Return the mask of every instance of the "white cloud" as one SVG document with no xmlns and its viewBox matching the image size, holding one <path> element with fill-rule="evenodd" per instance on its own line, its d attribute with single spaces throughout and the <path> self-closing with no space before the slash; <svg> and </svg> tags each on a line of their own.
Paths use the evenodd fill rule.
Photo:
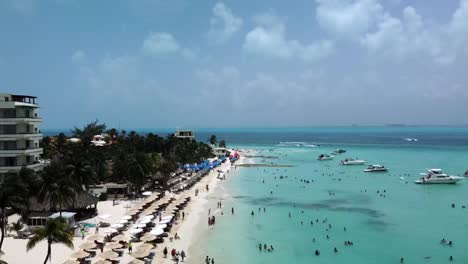
<svg viewBox="0 0 468 264">
<path fill-rule="evenodd" d="M 243 47 L 244 51 L 249 53 L 256 54 L 267 57 L 286 59 L 298 58 L 309 62 L 318 60 L 328 56 L 333 52 L 333 46 L 332 42 L 325 40 L 310 44 L 303 44 L 297 40 L 288 40 L 286 36 L 286 27 L 283 21 L 279 18 L 271 14 L 263 14 L 255 18 L 257 25 L 254 29 L 247 33 Z"/>
<path fill-rule="evenodd" d="M 163 54 L 174 53 L 179 51 L 180 47 L 179 43 L 176 40 L 171 34 L 163 32 L 150 32 L 144 41 L 142 46 L 142 50 L 147 53 L 153 55 L 158 56 Z"/>
<path fill-rule="evenodd" d="M 377 0 L 352 0 L 348 1 L 336 0 L 316 0 L 317 4 L 316 13 L 316 17 L 319 25 L 326 31 L 340 38 L 355 38 L 369 31 L 374 26 L 376 22 L 382 15 L 383 9 Z"/>
<path fill-rule="evenodd" d="M 394 17 L 387 13 L 383 14 L 378 23 L 376 30 L 365 34 L 361 39 L 361 44 L 372 52 L 382 54 L 390 58 L 401 60 L 417 56 L 424 56 L 429 58 L 434 62 L 438 64 L 449 64 L 453 62 L 456 56 L 455 52 L 452 48 L 452 44 L 453 38 L 447 35 L 446 31 L 442 26 L 442 30 L 438 27 L 432 25 L 424 20 L 416 11 L 413 7 L 408 6 L 403 10 L 401 19 Z"/>
<path fill-rule="evenodd" d="M 243 24 L 243 20 L 239 17 L 234 14 L 224 3 L 219 2 L 215 4 L 212 10 L 213 16 L 210 21 L 210 29 L 208 33 L 208 37 L 215 43 L 224 43 L 230 39 L 234 34 L 240 30 Z"/>
<path fill-rule="evenodd" d="M 464 49 L 464 52 L 468 52 L 468 0 L 461 0 L 458 9 L 454 13 L 448 29 L 450 35 L 454 40 L 454 44 L 457 48 Z"/>
<path fill-rule="evenodd" d="M 71 61 L 76 64 L 81 64 L 86 63 L 87 59 L 87 57 L 86 53 L 82 50 L 77 50 L 72 54 L 71 59 Z"/>
</svg>

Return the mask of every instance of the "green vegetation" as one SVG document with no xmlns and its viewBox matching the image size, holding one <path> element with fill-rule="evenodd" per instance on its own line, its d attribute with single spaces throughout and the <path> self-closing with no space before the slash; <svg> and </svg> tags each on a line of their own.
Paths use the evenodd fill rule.
<svg viewBox="0 0 468 264">
<path fill-rule="evenodd" d="M 73 137 L 80 139 L 72 142 L 62 133 L 54 137 L 44 137 L 40 144 L 44 151 L 43 158 L 51 160 L 50 166 L 45 167 L 43 171 L 36 173 L 28 169 L 24 168 L 17 174 L 6 175 L 4 181 L 0 183 L 0 252 L 2 247 L 6 230 L 6 223 L 7 211 L 19 213 L 22 217 L 22 222 L 26 223 L 31 210 L 30 206 L 31 198 L 35 198 L 40 203 L 45 204 L 52 210 L 61 213 L 65 206 L 75 208 L 75 198 L 81 193 L 86 192 L 89 187 L 98 184 L 110 182 L 119 183 L 129 183 L 133 192 L 138 192 L 144 187 L 151 190 L 157 187 L 165 189 L 172 173 L 176 171 L 180 164 L 195 163 L 205 160 L 214 156 L 211 148 L 208 144 L 189 139 L 176 138 L 173 134 L 163 137 L 150 133 L 142 136 L 133 131 L 128 133 L 124 130 L 106 129 L 106 125 L 95 121 L 81 128 L 76 128 L 72 130 Z M 50 254 L 50 242 L 61 242 L 67 244 L 68 240 L 60 223 L 54 221 L 44 229 L 37 229 L 35 236 L 28 245 L 28 249 L 33 247 L 40 239 L 48 239 L 49 243 L 48 258 Z M 106 144 L 102 146 L 95 146 L 92 142 L 94 135 L 105 135 Z M 216 135 L 211 135 L 210 143 L 217 143 Z M 106 198 L 107 195 L 99 198 Z"/>
<path fill-rule="evenodd" d="M 45 227 L 37 227 L 32 230 L 33 236 L 29 240 L 27 244 L 27 249 L 28 251 L 36 246 L 40 241 L 46 240 L 48 244 L 47 254 L 45 259 L 44 264 L 51 258 L 52 248 L 52 243 L 60 243 L 65 245 L 73 249 L 73 234 L 66 223 L 63 218 L 59 217 L 54 219 L 49 219 Z"/>
</svg>

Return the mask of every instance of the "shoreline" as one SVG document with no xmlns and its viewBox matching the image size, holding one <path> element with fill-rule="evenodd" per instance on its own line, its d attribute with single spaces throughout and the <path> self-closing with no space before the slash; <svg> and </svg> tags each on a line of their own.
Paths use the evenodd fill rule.
<svg viewBox="0 0 468 264">
<path fill-rule="evenodd" d="M 236 170 L 229 160 L 216 169 L 211 171 L 197 183 L 190 188 L 174 195 L 180 197 L 190 196 L 192 198 L 183 211 L 186 215 L 183 221 L 181 217 L 176 221 L 164 242 L 158 245 L 153 251 L 157 254 L 151 263 L 174 263 L 169 254 L 167 259 L 163 257 L 163 250 L 166 246 L 169 252 L 173 247 L 178 251 L 184 250 L 187 256 L 185 262 L 190 262 L 195 255 L 194 248 L 199 240 L 204 237 L 204 232 L 209 230 L 206 220 L 206 213 L 211 205 L 214 201 L 211 197 L 218 192 L 220 187 L 224 186 L 223 181 L 225 182 L 236 174 Z M 38 259 L 43 260 L 47 246 L 45 241 L 40 242 L 35 248 L 28 252 L 26 250 L 27 239 L 15 239 L 10 236 L 6 236 L 4 247 L 6 254 L 0 258 L 10 263 L 16 263 L 14 259 L 21 258 L 21 263 L 37 263 Z M 112 201 L 98 202 L 98 215 L 111 214 L 110 218 L 106 219 L 106 222 L 113 223 L 117 222 L 138 201 L 128 200 L 122 200 L 116 206 L 112 205 Z M 88 241 L 87 238 L 94 234 L 94 229 L 89 229 L 84 240 L 79 237 L 74 236 L 74 249 L 71 249 L 61 244 L 53 244 L 52 249 L 52 264 L 60 264 L 67 260 L 73 252 L 79 251 L 82 244 Z M 217 178 L 218 174 L 217 170 L 229 171 L 226 175 L 226 181 Z M 130 255 L 125 254 L 120 259 L 121 263 L 128 263 L 133 259 Z M 238 164 L 243 164 L 246 158 L 242 156 L 246 150 L 239 151 L 241 157 L 235 162 Z M 95 223 L 101 221 L 97 216 L 81 222 Z M 177 233 L 180 239 L 169 241 Z M 198 197 L 194 195 L 197 188 L 199 190 Z M 96 262 L 100 258 L 93 258 L 92 263 Z M 205 185 L 209 185 L 209 191 L 205 190 Z M 10 217 L 9 221 L 14 221 L 16 217 Z M 104 235 L 102 228 L 98 233 Z M 136 248 L 142 243 L 135 243 Z M 212 210 L 214 214 L 219 213 Z"/>
<path fill-rule="evenodd" d="M 227 178 L 225 181 L 217 178 L 217 172 L 213 171 L 202 180 L 191 188 L 188 192 L 196 191 L 197 187 L 200 191 L 207 183 L 210 186 L 209 191 L 201 191 L 198 196 L 189 203 L 185 212 L 185 220 L 181 221 L 178 225 L 174 225 L 170 233 L 172 237 L 176 232 L 181 239 L 165 242 L 157 246 L 156 262 L 161 263 L 170 264 L 175 262 L 170 257 L 164 258 L 162 252 L 165 246 L 170 251 L 173 247 L 178 251 L 184 250 L 187 256 L 184 261 L 188 263 L 197 263 L 204 260 L 196 258 L 203 255 L 200 241 L 207 237 L 207 233 L 214 228 L 209 227 L 206 222 L 208 216 L 208 212 L 211 208 L 211 214 L 216 216 L 221 213 L 221 209 L 216 208 L 215 200 L 224 202 L 230 195 L 225 192 L 225 184 L 235 176 L 238 172 L 237 165 L 233 165 L 229 162 L 229 167 L 220 167 L 224 170 L 229 169 L 229 173 L 225 173 Z M 247 150 L 241 150 L 239 160 L 235 163 L 244 164 L 248 159 L 243 156 Z"/>
</svg>

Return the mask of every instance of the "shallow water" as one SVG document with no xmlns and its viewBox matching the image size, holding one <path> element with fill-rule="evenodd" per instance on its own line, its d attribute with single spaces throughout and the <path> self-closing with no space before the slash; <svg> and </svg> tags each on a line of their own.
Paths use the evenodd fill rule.
<svg viewBox="0 0 468 264">
<path fill-rule="evenodd" d="M 338 156 L 333 161 L 316 161 L 317 156 L 322 153 L 330 153 L 336 146 L 323 146 L 318 148 L 270 145 L 245 145 L 240 147 L 255 149 L 259 155 L 275 156 L 279 159 L 253 158 L 258 163 L 270 162 L 295 165 L 291 168 L 242 168 L 224 187 L 231 197 L 224 202 L 224 215 L 217 217 L 216 227 L 207 234 L 201 243 L 201 255 L 213 256 L 218 263 L 398 263 L 402 256 L 406 263 L 448 263 L 451 254 L 457 263 L 468 263 L 468 254 L 464 245 L 468 243 L 468 208 L 463 210 L 462 205 L 468 205 L 468 183 L 465 179 L 457 185 L 417 185 L 412 182 L 427 168 L 443 168 L 448 174 L 462 174 L 468 167 L 468 149 L 455 144 L 447 145 L 439 144 L 435 147 L 426 146 L 374 145 L 342 145 L 348 152 Z M 364 166 L 339 166 L 339 160 L 348 157 L 365 159 L 370 164 L 381 164 L 390 168 L 389 173 L 363 173 Z M 273 252 L 259 252 L 258 243 L 272 244 L 275 248 Z M 442 238 L 454 241 L 454 246 L 444 246 L 439 243 Z M 354 246 L 343 246 L 346 239 L 353 241 Z M 235 215 L 230 214 L 230 207 L 235 207 Z M 320 250 L 320 256 L 313 255 L 316 249 Z M 337 255 L 332 251 L 335 246 L 338 250 Z M 301 178 L 311 182 L 303 183 Z M 450 207 L 455 202 L 455 208 Z M 252 209 L 255 215 L 251 216 Z"/>
</svg>

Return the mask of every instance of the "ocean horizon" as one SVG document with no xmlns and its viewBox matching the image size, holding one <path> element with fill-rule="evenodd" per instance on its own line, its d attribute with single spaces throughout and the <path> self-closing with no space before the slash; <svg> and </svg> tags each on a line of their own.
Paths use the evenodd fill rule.
<svg viewBox="0 0 468 264">
<path fill-rule="evenodd" d="M 441 146 L 445 145 L 456 146 L 468 146 L 468 126 L 371 126 L 365 127 L 357 126 L 342 126 L 330 127 L 309 127 L 269 128 L 234 128 L 194 129 L 196 139 L 202 141 L 206 141 L 211 134 L 215 134 L 219 140 L 224 139 L 229 144 L 255 144 L 264 145 L 279 144 L 283 143 L 290 144 L 298 143 L 303 146 L 322 145 L 339 145 L 343 144 L 360 145 L 390 145 L 413 146 Z M 163 136 L 174 133 L 176 129 L 141 129 L 135 128 L 135 132 L 144 134 L 149 133 L 154 133 Z M 43 129 L 43 136 L 51 136 L 63 133 L 70 137 L 72 130 Z M 410 138 L 419 140 L 416 142 L 410 142 L 406 140 Z"/>
</svg>

